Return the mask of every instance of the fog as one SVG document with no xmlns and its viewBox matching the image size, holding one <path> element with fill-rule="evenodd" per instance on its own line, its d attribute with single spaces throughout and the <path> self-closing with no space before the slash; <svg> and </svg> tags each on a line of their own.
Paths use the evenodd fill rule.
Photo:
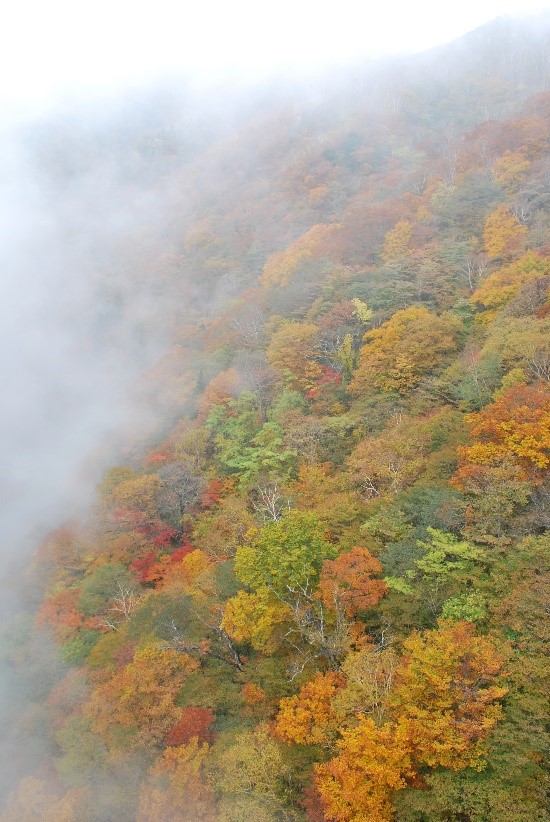
<svg viewBox="0 0 550 822">
<path fill-rule="evenodd" d="M 358 0 L 342 0 L 337 8 L 310 0 L 284 0 L 272 6 L 243 0 L 227 3 L 217 0 L 188 5 L 171 0 L 161 0 L 155 4 L 102 0 L 92 3 L 73 3 L 68 0 L 54 0 L 46 4 L 33 0 L 9 5 L 0 37 L 0 96 L 17 107 L 26 102 L 40 107 L 63 94 L 77 96 L 150 81 L 152 77 L 182 72 L 199 83 L 215 83 L 228 76 L 235 85 L 284 74 L 295 76 L 326 65 L 342 64 L 371 55 L 419 52 L 458 37 L 500 15 L 544 7 L 546 3 L 521 0 L 470 0 L 452 5 L 423 0 L 412 4 L 403 0 L 382 4 L 363 3 Z"/>
<path fill-rule="evenodd" d="M 129 269 L 153 264 L 157 253 L 178 253 L 178 238 L 167 231 L 172 209 L 185 210 L 170 174 L 217 137 L 235 129 L 267 92 L 269 99 L 283 98 L 293 86 L 317 100 L 350 63 L 363 68 L 375 54 L 419 50 L 445 42 L 497 14 L 525 8 L 524 4 L 508 0 L 465 3 L 454 9 L 395 3 L 374 11 L 349 0 L 335 14 L 310 3 L 282 4 L 275 15 L 260 15 L 256 5 L 243 1 L 231 5 L 210 3 L 179 16 L 174 3 L 162 2 L 153 10 L 128 4 L 97 4 L 81 11 L 60 0 L 52 4 L 12 4 L 3 34 L 0 97 L 5 105 L 0 134 L 0 248 L 3 290 L 1 308 L 3 410 L 1 436 L 3 459 L 0 481 L 4 502 L 2 556 L 18 555 L 17 543 L 37 526 L 55 524 L 71 496 L 74 505 L 86 499 L 96 477 L 93 471 L 75 476 L 85 457 L 120 426 L 131 427 L 149 409 L 128 406 L 128 390 L 138 376 L 170 345 L 162 327 L 147 325 L 145 317 L 158 314 L 161 295 L 144 276 L 129 276 Z M 175 157 L 157 145 L 160 132 L 178 146 Z"/>
<path fill-rule="evenodd" d="M 119 302 L 113 302 L 128 256 L 125 244 L 163 208 L 156 193 L 135 189 L 136 181 L 128 180 L 115 155 L 84 157 L 80 168 L 70 168 L 71 139 L 77 141 L 77 129 L 65 120 L 54 122 L 58 134 L 49 134 L 45 122 L 4 133 L 2 141 L 1 196 L 2 218 L 1 222 L 2 300 L 1 305 L 3 406 L 1 439 L 3 456 L 1 485 L 4 504 L 2 554 L 9 554 L 29 528 L 43 521 L 51 524 L 59 517 L 61 500 L 67 492 L 75 499 L 74 473 L 85 454 L 122 421 L 124 392 L 140 370 L 159 350 L 161 339 L 138 339 L 141 293 L 132 293 L 133 311 L 125 314 L 130 293 L 118 294 Z"/>
<path fill-rule="evenodd" d="M 523 8 L 520 2 L 461 4 L 460 15 L 442 5 L 426 26 L 428 6 L 394 5 L 369 20 L 363 4 L 349 3 L 327 13 L 310 3 L 279 6 L 274 20 L 259 19 L 258 4 L 241 3 L 234 7 L 206 4 L 196 16 L 172 22 L 173 6 L 164 2 L 146 11 L 123 2 L 113 9 L 106 34 L 107 4 L 94 4 L 87 19 L 75 18 L 75 4 L 59 2 L 48 8 L 40 4 L 11 5 L 11 26 L 3 26 L 2 77 L 11 77 L 0 89 L 5 106 L 0 133 L 0 254 L 2 285 L 0 312 L 2 403 L 0 490 L 3 502 L 0 553 L 0 616 L 16 614 L 27 598 L 21 573 L 46 531 L 87 508 L 103 469 L 116 462 L 134 459 L 179 409 L 162 407 L 163 418 L 151 392 L 142 390 L 145 373 L 174 346 L 174 289 L 164 281 L 159 261 L 168 255 L 177 260 L 182 253 L 182 232 L 195 207 L 185 170 L 215 142 L 230 137 L 258 112 L 297 93 L 302 105 L 318 105 L 329 88 L 334 103 L 351 61 L 355 71 L 382 71 L 388 58 L 372 63 L 376 54 L 427 49 L 454 38 L 497 14 Z M 16 735 L 0 751 L 5 790 L 40 749 L 41 738 L 33 729 L 25 743 Z M 57 665 L 53 650 L 43 643 L 29 666 L 29 680 L 38 677 L 44 690 Z M 16 712 L 17 683 L 0 680 L 3 727 Z M 181 270 L 188 298 L 209 306 L 189 270 Z M 336 81 L 328 67 L 338 65 Z M 224 183 L 213 177 L 212 190 Z M 311 35 L 312 17 L 319 36 Z M 27 32 L 29 11 L 35 19 Z M 218 294 L 208 298 L 215 307 Z"/>
<path fill-rule="evenodd" d="M 174 296 L 163 284 L 158 268 L 161 255 L 178 254 L 178 231 L 167 228 L 186 208 L 170 175 L 229 124 L 222 118 L 208 125 L 204 108 L 179 86 L 177 92 L 166 88 L 101 100 L 85 99 L 57 106 L 37 117 L 10 123 L 0 136 L 0 252 L 2 275 L 0 310 L 2 405 L 0 489 L 2 496 L 0 611 L 8 653 L 30 618 L 36 594 L 25 575 L 25 568 L 48 530 L 86 510 L 105 467 L 138 458 L 148 437 L 164 422 L 152 394 L 143 390 L 145 372 L 171 347 L 169 318 Z M 24 678 L 15 675 L 0 652 L 0 723 L 3 729 L 0 751 L 0 792 L 2 797 L 41 761 L 45 743 L 36 709 L 63 668 L 49 639 L 37 633 Z M 178 147 L 175 157 L 166 150 L 167 134 Z"/>
</svg>

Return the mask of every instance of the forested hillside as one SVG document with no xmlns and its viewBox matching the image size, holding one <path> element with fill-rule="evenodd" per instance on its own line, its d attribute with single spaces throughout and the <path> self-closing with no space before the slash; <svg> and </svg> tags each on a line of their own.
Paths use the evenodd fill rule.
<svg viewBox="0 0 550 822">
<path fill-rule="evenodd" d="M 171 105 L 152 129 L 137 123 L 111 134 L 49 129 L 34 135 L 43 163 L 68 186 L 77 168 L 125 156 L 124 179 L 169 191 L 168 207 L 98 265 L 108 311 L 90 335 L 109 345 L 123 314 L 134 316 L 136 340 L 165 336 L 165 352 L 142 373 L 134 392 L 154 407 L 153 422 L 125 442 L 122 460 L 105 472 L 87 516 L 69 519 L 50 532 L 15 583 L 23 592 L 24 610 L 3 625 L 3 665 L 25 704 L 9 735 L 13 759 L 25 736 L 43 741 L 19 765 L 21 781 L 9 789 L 1 822 L 55 821 L 232 822 L 287 820 L 350 822 L 541 822 L 548 819 L 548 621 L 550 410 L 550 28 L 543 17 L 537 31 L 498 22 L 430 54 L 339 74 L 326 84 L 290 93 L 273 89 L 219 123 L 200 120 L 188 129 Z"/>
</svg>

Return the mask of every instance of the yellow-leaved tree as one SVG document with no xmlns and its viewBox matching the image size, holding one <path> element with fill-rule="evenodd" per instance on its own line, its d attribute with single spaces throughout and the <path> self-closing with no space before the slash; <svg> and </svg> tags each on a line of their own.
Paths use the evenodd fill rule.
<svg viewBox="0 0 550 822">
<path fill-rule="evenodd" d="M 485 219 L 483 235 L 485 249 L 490 259 L 506 258 L 511 256 L 522 248 L 528 231 L 526 226 L 521 223 L 506 204 L 502 204 Z"/>
<path fill-rule="evenodd" d="M 314 323 L 298 322 L 285 320 L 273 334 L 267 350 L 267 358 L 282 380 L 291 388 L 297 390 L 306 390 L 312 388 L 323 373 L 322 367 L 314 358 L 316 352 L 314 348 L 319 331 L 318 327 Z"/>
<path fill-rule="evenodd" d="M 307 232 L 292 243 L 283 252 L 276 252 L 269 257 L 265 264 L 260 280 L 263 286 L 267 288 L 287 286 L 301 263 L 305 260 L 313 258 L 329 258 L 336 259 L 338 255 L 334 245 L 334 239 L 343 226 L 336 224 L 318 224 L 311 227 Z"/>
<path fill-rule="evenodd" d="M 454 316 L 438 316 L 422 306 L 412 306 L 395 313 L 390 319 L 379 328 L 370 331 L 364 336 L 365 344 L 359 353 L 358 364 L 350 389 L 353 393 L 358 394 L 373 388 L 383 391 L 396 391 L 401 394 L 406 394 L 416 386 L 421 376 L 439 364 L 444 356 L 456 349 L 457 334 L 461 326 L 460 320 Z"/>
<path fill-rule="evenodd" d="M 386 265 L 391 265 L 396 263 L 403 259 L 408 254 L 412 237 L 412 224 L 406 220 L 402 220 L 397 223 L 394 228 L 387 232 L 385 236 L 381 257 Z"/>
<path fill-rule="evenodd" d="M 488 309 L 498 309 L 510 302 L 525 284 L 550 275 L 550 259 L 546 258 L 535 252 L 530 251 L 512 262 L 489 275 L 471 297 L 471 303 L 479 304 Z"/>
<path fill-rule="evenodd" d="M 335 751 L 333 758 L 315 766 L 315 784 L 327 818 L 336 822 L 389 822 L 393 817 L 392 799 L 395 792 L 417 783 L 422 768 L 483 769 L 486 741 L 502 713 L 499 701 L 507 691 L 496 683 L 503 661 L 490 638 L 478 635 L 472 622 L 441 620 L 435 630 L 414 633 L 403 643 L 403 655 L 399 661 L 392 650 L 365 649 L 351 655 L 340 673 L 318 674 L 295 696 L 281 700 L 275 731 L 282 739 L 299 744 L 319 743 Z"/>
</svg>

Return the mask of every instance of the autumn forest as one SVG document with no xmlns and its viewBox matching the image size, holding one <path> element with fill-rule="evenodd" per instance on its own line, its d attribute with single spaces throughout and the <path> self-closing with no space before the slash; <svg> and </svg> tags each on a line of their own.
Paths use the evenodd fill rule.
<svg viewBox="0 0 550 822">
<path fill-rule="evenodd" d="M 134 125 L 126 114 L 110 139 L 126 162 L 125 175 L 154 191 L 161 183 L 169 189 L 169 206 L 121 243 L 115 265 L 103 259 L 95 287 L 115 306 L 93 333 L 107 340 L 123 315 L 137 316 L 139 340 L 163 335 L 164 347 L 135 379 L 135 398 L 155 408 L 143 430 L 122 436 L 84 513 L 68 516 L 44 536 L 17 576 L 22 608 L 2 623 L 2 666 L 21 699 L 8 735 L 18 778 L 6 786 L 1 822 L 276 822 L 548 822 L 548 637 L 550 525 L 550 29 L 530 33 L 497 22 L 432 52 L 337 77 L 322 88 L 269 92 L 231 117 L 176 127 L 175 103 Z M 43 135 L 42 153 L 60 184 L 106 156 L 106 136 L 50 131 Z M 40 738 L 29 753 L 20 740 Z"/>
</svg>

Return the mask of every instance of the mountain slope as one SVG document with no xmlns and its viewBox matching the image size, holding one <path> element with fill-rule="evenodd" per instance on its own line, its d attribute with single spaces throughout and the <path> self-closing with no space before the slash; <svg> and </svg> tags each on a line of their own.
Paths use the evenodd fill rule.
<svg viewBox="0 0 550 822">
<path fill-rule="evenodd" d="M 187 110 L 175 97 L 153 106 L 146 128 L 98 130 L 86 142 L 77 127 L 69 136 L 33 137 L 46 157 L 64 158 L 51 180 L 54 189 L 104 166 L 109 152 L 125 186 L 158 198 L 163 209 L 105 249 L 98 293 L 109 309 L 85 339 L 109 347 L 129 316 L 138 338 L 136 400 L 152 406 L 152 421 L 116 444 L 124 460 L 104 474 L 88 514 L 59 526 L 44 539 L 21 583 L 28 607 L 5 627 L 10 695 L 20 691 L 23 705 L 10 731 L 14 762 L 21 745 L 23 779 L 7 799 L 2 819 L 258 820 L 546 820 L 545 711 L 548 689 L 544 661 L 548 550 L 550 216 L 548 200 L 550 101 L 546 28 L 498 22 L 432 53 L 334 78 L 329 92 L 277 92 L 239 106 L 221 125 L 186 125 Z M 161 358 L 143 354 L 149 339 L 165 341 Z M 22 737 L 41 740 L 29 755 Z"/>
</svg>

